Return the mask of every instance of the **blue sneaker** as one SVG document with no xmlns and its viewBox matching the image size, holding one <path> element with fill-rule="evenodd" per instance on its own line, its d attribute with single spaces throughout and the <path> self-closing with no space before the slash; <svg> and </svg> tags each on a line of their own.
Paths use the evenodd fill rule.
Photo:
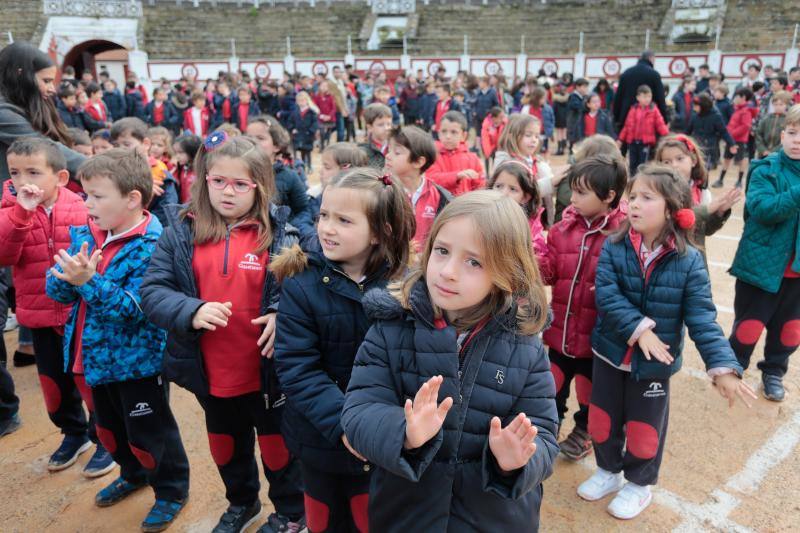
<svg viewBox="0 0 800 533">
<path fill-rule="evenodd" d="M 91 441 L 84 435 L 66 435 L 58 449 L 51 455 L 48 465 L 48 471 L 59 471 L 65 469 L 74 464 L 80 454 L 88 450 L 92 445 Z"/>
<path fill-rule="evenodd" d="M 141 525 L 142 532 L 159 532 L 168 528 L 186 504 L 188 497 L 178 501 L 171 501 L 156 499 L 155 503 Z"/>
<path fill-rule="evenodd" d="M 94 478 L 102 476 L 112 471 L 116 465 L 116 464 L 111 455 L 103 446 L 102 444 L 98 442 L 95 452 L 83 470 L 83 475 L 88 478 Z"/>
<path fill-rule="evenodd" d="M 95 498 L 96 505 L 100 507 L 108 507 L 120 501 L 137 490 L 148 484 L 144 482 L 137 484 L 131 483 L 125 480 L 120 476 L 109 485 L 98 492 Z"/>
</svg>

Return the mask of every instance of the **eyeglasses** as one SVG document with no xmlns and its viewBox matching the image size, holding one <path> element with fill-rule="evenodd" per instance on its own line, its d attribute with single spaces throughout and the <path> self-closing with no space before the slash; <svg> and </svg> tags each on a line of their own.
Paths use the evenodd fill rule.
<svg viewBox="0 0 800 533">
<path fill-rule="evenodd" d="M 257 184 L 250 181 L 228 178 L 223 176 L 213 175 L 206 176 L 207 183 L 214 189 L 219 190 L 225 190 L 229 184 L 235 193 L 240 194 L 244 194 L 253 189 L 257 188 Z"/>
</svg>

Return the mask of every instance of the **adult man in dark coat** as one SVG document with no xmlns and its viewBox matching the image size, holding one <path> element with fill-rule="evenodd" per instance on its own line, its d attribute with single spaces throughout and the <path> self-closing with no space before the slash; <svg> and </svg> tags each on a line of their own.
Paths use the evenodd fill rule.
<svg viewBox="0 0 800 533">
<path fill-rule="evenodd" d="M 614 100 L 613 109 L 614 121 L 618 132 L 622 129 L 628 112 L 631 106 L 635 104 L 637 87 L 645 84 L 651 88 L 653 95 L 653 100 L 663 117 L 667 117 L 667 110 L 663 85 L 660 74 L 653 68 L 655 53 L 649 50 L 645 50 L 636 65 L 627 69 L 620 77 L 619 84 Z"/>
</svg>

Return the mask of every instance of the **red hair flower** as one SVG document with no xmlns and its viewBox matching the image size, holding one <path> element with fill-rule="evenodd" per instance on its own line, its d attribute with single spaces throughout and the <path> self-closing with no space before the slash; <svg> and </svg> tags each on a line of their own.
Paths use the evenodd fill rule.
<svg viewBox="0 0 800 533">
<path fill-rule="evenodd" d="M 384 185 L 391 186 L 393 183 L 390 174 L 387 173 L 382 175 L 380 179 L 383 183 Z"/>
<path fill-rule="evenodd" d="M 684 208 L 679 210 L 674 214 L 674 219 L 676 223 L 681 229 L 688 230 L 694 226 L 695 222 L 695 215 L 693 209 Z"/>
</svg>

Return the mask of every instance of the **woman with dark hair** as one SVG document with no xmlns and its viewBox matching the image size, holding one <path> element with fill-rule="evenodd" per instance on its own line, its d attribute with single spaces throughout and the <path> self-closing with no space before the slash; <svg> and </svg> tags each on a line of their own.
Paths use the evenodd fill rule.
<svg viewBox="0 0 800 533">
<path fill-rule="evenodd" d="M 84 159 L 82 155 L 70 149 L 72 144 L 66 127 L 59 115 L 53 99 L 56 93 L 55 80 L 57 72 L 56 67 L 48 55 L 27 42 L 15 42 L 0 50 L 0 182 L 5 182 L 9 177 L 6 159 L 6 150 L 17 137 L 43 135 L 59 143 L 59 148 L 67 159 L 67 166 L 72 177 L 76 176 L 77 169 Z"/>
</svg>

